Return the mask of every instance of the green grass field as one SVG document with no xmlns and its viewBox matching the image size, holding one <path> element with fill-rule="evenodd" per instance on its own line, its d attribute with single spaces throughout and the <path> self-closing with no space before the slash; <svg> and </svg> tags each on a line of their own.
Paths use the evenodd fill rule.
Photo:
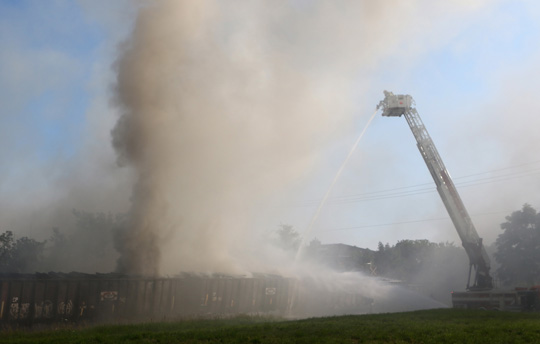
<svg viewBox="0 0 540 344">
<path fill-rule="evenodd" d="M 5 331 L 0 334 L 0 343 L 540 343 L 540 313 L 517 313 L 486 311 L 470 311 L 449 309 L 400 313 L 316 318 L 303 320 L 289 321 L 257 317 L 238 317 L 230 319 L 204 320 L 190 320 L 172 323 L 150 323 L 131 325 L 112 325 L 91 327 L 82 329 L 68 328 L 36 332 L 22 331 Z"/>
</svg>

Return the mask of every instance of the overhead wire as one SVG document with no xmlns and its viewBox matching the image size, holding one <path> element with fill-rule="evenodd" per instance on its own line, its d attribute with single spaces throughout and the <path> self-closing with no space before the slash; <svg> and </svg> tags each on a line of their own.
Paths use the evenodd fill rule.
<svg viewBox="0 0 540 344">
<path fill-rule="evenodd" d="M 338 205 L 347 204 L 365 201 L 369 201 L 393 198 L 417 195 L 435 192 L 435 187 L 419 188 L 428 185 L 433 185 L 433 182 L 413 185 L 369 192 L 334 197 L 329 199 L 328 205 Z M 474 179 L 455 183 L 458 187 L 467 187 L 508 180 L 540 174 L 540 168 L 534 168 L 523 171 L 516 171 L 511 173 L 495 176 Z M 453 180 L 461 180 L 475 176 L 517 168 L 524 166 L 540 163 L 540 159 L 539 161 L 530 162 L 511 166 L 492 170 L 458 177 Z M 309 201 L 297 206 L 312 206 L 314 201 Z"/>
<path fill-rule="evenodd" d="M 355 226 L 335 228 L 326 230 L 320 230 L 317 232 L 329 232 L 347 230 L 367 228 L 382 227 L 392 226 L 406 224 L 426 222 L 443 221 L 451 220 L 451 217 L 440 217 L 442 218 L 422 219 L 418 219 L 405 221 L 393 222 L 389 223 L 371 224 Z M 488 215 L 501 214 L 510 214 L 513 210 L 507 211 L 501 211 L 493 212 L 479 213 L 471 215 L 471 217 L 475 217 Z"/>
<path fill-rule="evenodd" d="M 476 179 L 468 181 L 458 182 L 454 185 L 459 186 L 469 184 L 473 185 L 478 181 L 483 181 L 492 179 L 496 180 L 500 179 L 504 177 L 511 177 L 516 176 L 520 177 L 520 174 L 532 172 L 536 173 L 540 173 L 540 168 L 535 168 L 528 171 L 518 171 L 508 174 Z M 371 192 L 341 196 L 336 197 L 332 199 L 351 198 L 360 196 L 377 194 L 381 193 L 383 194 L 392 191 L 396 190 L 400 190 L 408 188 L 414 188 L 429 185 L 433 185 L 433 182 L 418 184 L 406 187 L 402 187 Z M 464 176 L 454 178 L 454 180 L 458 180 L 468 178 L 474 176 L 510 169 L 511 168 L 503 168 L 505 169 L 500 169 L 483 172 Z M 429 190 L 433 190 L 433 187 L 416 190 L 411 190 L 410 192 L 422 191 Z M 397 194 L 405 193 L 408 191 L 398 192 Z M 507 179 L 512 179 L 510 178 L 504 178 Z M 539 160 L 536 163 L 540 162 Z"/>
<path fill-rule="evenodd" d="M 400 193 L 385 194 L 376 196 L 366 197 L 359 197 L 339 200 L 339 199 L 334 200 L 327 203 L 330 205 L 335 205 L 348 204 L 365 201 L 369 201 L 393 198 L 417 195 L 421 194 L 432 193 L 437 190 L 433 187 L 429 188 L 419 189 L 416 190 L 399 192 Z M 518 173 L 510 175 L 492 177 L 488 178 L 484 178 L 468 182 L 456 183 L 455 185 L 462 188 L 486 184 L 524 177 L 529 176 L 536 175 L 540 174 L 540 169 L 531 173 Z"/>
<path fill-rule="evenodd" d="M 339 205 L 348 204 L 365 201 L 370 201 L 432 193 L 436 191 L 435 187 L 423 188 L 418 187 L 434 184 L 431 182 L 427 183 L 417 184 L 412 186 L 400 187 L 389 189 L 337 197 L 333 198 L 329 201 L 329 205 Z M 455 183 L 462 188 L 502 181 L 540 174 L 540 168 L 536 167 L 531 169 L 509 173 L 500 175 L 474 179 Z M 367 228 L 384 227 L 407 224 L 451 220 L 449 216 L 444 217 L 427 219 L 419 219 L 395 222 L 388 223 L 370 224 L 337 228 L 317 231 L 318 232 L 328 232 Z M 539 161 L 530 162 L 512 166 L 467 175 L 454 178 L 456 180 L 461 180 L 490 173 L 503 171 L 529 165 L 540 163 L 540 159 Z M 512 210 L 502 211 L 472 214 L 471 217 L 499 214 L 505 213 L 510 214 Z M 407 191 L 406 189 L 414 189 Z"/>
</svg>

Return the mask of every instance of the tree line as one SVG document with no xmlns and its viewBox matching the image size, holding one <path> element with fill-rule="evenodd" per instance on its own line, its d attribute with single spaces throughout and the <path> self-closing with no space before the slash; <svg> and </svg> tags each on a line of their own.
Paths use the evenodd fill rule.
<svg viewBox="0 0 540 344">
<path fill-rule="evenodd" d="M 63 231 L 58 228 L 50 228 L 50 237 L 46 240 L 40 241 L 26 236 L 16 239 L 13 232 L 8 230 L 0 235 L 0 273 L 29 273 L 49 271 L 64 272 L 69 272 L 73 271 L 93 273 L 98 272 L 110 272 L 114 270 L 118 254 L 114 247 L 114 236 L 125 223 L 125 215 L 116 215 L 104 213 L 96 213 L 73 210 L 74 226 Z"/>
<path fill-rule="evenodd" d="M 369 274 L 397 280 L 412 284 L 454 285 L 464 287 L 468 274 L 469 260 L 463 248 L 453 243 L 434 243 L 427 240 L 401 240 L 394 245 L 384 244 L 380 241 L 376 251 L 366 250 L 351 250 L 347 253 L 341 252 L 337 255 L 346 256 L 349 262 L 331 260 L 331 255 L 321 253 L 319 241 L 315 239 L 309 245 L 306 250 L 313 258 L 339 269 L 359 270 Z M 493 244 L 485 247 L 492 260 L 492 274 L 500 287 L 531 286 L 540 284 L 540 214 L 530 204 L 525 204 L 521 209 L 505 217 L 505 221 L 500 225 L 502 232 Z M 287 234 L 280 237 L 291 237 L 290 228 L 283 227 L 278 232 Z"/>
<path fill-rule="evenodd" d="M 94 213 L 74 210 L 75 226 L 67 232 L 54 227 L 48 240 L 40 241 L 24 236 L 17 239 L 12 231 L 8 230 L 0 234 L 0 273 L 32 273 L 38 271 L 52 271 L 107 272 L 114 271 L 118 257 L 114 242 L 116 234 L 125 227 L 126 215 L 116 215 L 104 213 Z M 335 267 L 345 270 L 358 270 L 370 274 L 422 285 L 433 283 L 446 283 L 450 285 L 463 278 L 463 271 L 468 270 L 468 259 L 463 249 L 452 243 L 433 243 L 426 240 L 402 240 L 393 245 L 379 243 L 377 251 L 364 249 L 350 250 L 338 264 L 334 262 Z M 488 253 L 492 253 L 496 267 L 491 270 L 502 286 L 530 286 L 540 284 L 540 214 L 530 204 L 525 204 L 521 209 L 510 214 L 500 226 L 502 231 L 493 245 L 487 247 Z M 273 243 L 289 253 L 296 251 L 302 241 L 299 235 L 291 225 L 281 225 L 275 234 Z M 305 253 L 314 257 L 318 253 L 321 260 L 329 260 L 320 256 L 320 243 L 315 239 L 306 248 Z"/>
</svg>

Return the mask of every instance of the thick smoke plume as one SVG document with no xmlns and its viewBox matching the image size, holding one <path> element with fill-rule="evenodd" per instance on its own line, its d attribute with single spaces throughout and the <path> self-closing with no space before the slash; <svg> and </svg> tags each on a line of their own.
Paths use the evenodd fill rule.
<svg viewBox="0 0 540 344">
<path fill-rule="evenodd" d="M 118 62 L 117 101 L 124 111 L 112 133 L 119 163 L 133 166 L 139 175 L 134 191 L 130 225 L 117 238 L 117 247 L 120 251 L 119 270 L 131 273 L 154 274 L 160 271 L 234 271 L 236 266 L 231 252 L 249 240 L 253 216 L 262 199 L 301 175 L 311 161 L 314 148 L 327 141 L 344 120 L 338 114 L 345 112 L 342 91 L 328 92 L 305 70 L 298 70 L 298 64 L 274 49 L 277 42 L 265 42 L 268 36 L 250 21 L 238 23 L 234 21 L 236 15 L 244 15 L 241 8 L 224 11 L 216 1 L 164 1 L 141 11 L 132 36 Z M 255 14 L 265 9 L 246 3 L 241 3 Z M 162 264 L 162 256 L 167 256 L 167 264 Z"/>
<path fill-rule="evenodd" d="M 354 104 L 352 94 L 365 86 L 358 83 L 358 73 L 369 74 L 380 58 L 396 52 L 401 38 L 416 31 L 402 12 L 414 12 L 414 7 L 395 2 L 393 6 L 375 5 L 371 2 L 347 2 L 347 7 L 340 1 L 293 2 L 206 1 L 158 1 L 140 10 L 133 32 L 116 64 L 117 72 L 116 100 L 123 112 L 112 133 L 119 163 L 134 167 L 138 179 L 133 192 L 130 224 L 117 237 L 116 244 L 120 253 L 119 270 L 131 273 L 154 274 L 161 272 L 195 271 L 206 272 L 243 272 L 253 261 L 253 255 L 243 255 L 248 247 L 259 253 L 254 247 L 259 232 L 255 225 L 261 210 L 274 205 L 267 201 L 285 190 L 294 180 L 303 179 L 316 161 L 316 153 L 351 127 Z M 434 15 L 444 13 L 444 5 L 430 8 Z"/>
</svg>

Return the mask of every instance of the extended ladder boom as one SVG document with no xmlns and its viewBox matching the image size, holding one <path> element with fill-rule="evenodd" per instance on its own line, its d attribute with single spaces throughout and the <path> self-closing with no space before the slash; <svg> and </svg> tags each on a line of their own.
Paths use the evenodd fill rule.
<svg viewBox="0 0 540 344">
<path fill-rule="evenodd" d="M 383 108 L 382 116 L 393 117 L 404 116 L 417 142 L 417 146 L 435 182 L 439 194 L 461 239 L 462 244 L 468 255 L 470 262 L 469 275 L 467 285 L 468 290 L 488 290 L 493 288 L 492 278 L 489 273 L 490 267 L 490 260 L 479 236 L 463 203 L 451 178 L 431 138 L 414 106 L 414 101 L 410 95 L 395 95 L 391 92 L 384 91 L 385 97 L 378 105 L 377 109 Z M 471 285 L 471 275 L 474 270 L 474 279 Z"/>
</svg>

